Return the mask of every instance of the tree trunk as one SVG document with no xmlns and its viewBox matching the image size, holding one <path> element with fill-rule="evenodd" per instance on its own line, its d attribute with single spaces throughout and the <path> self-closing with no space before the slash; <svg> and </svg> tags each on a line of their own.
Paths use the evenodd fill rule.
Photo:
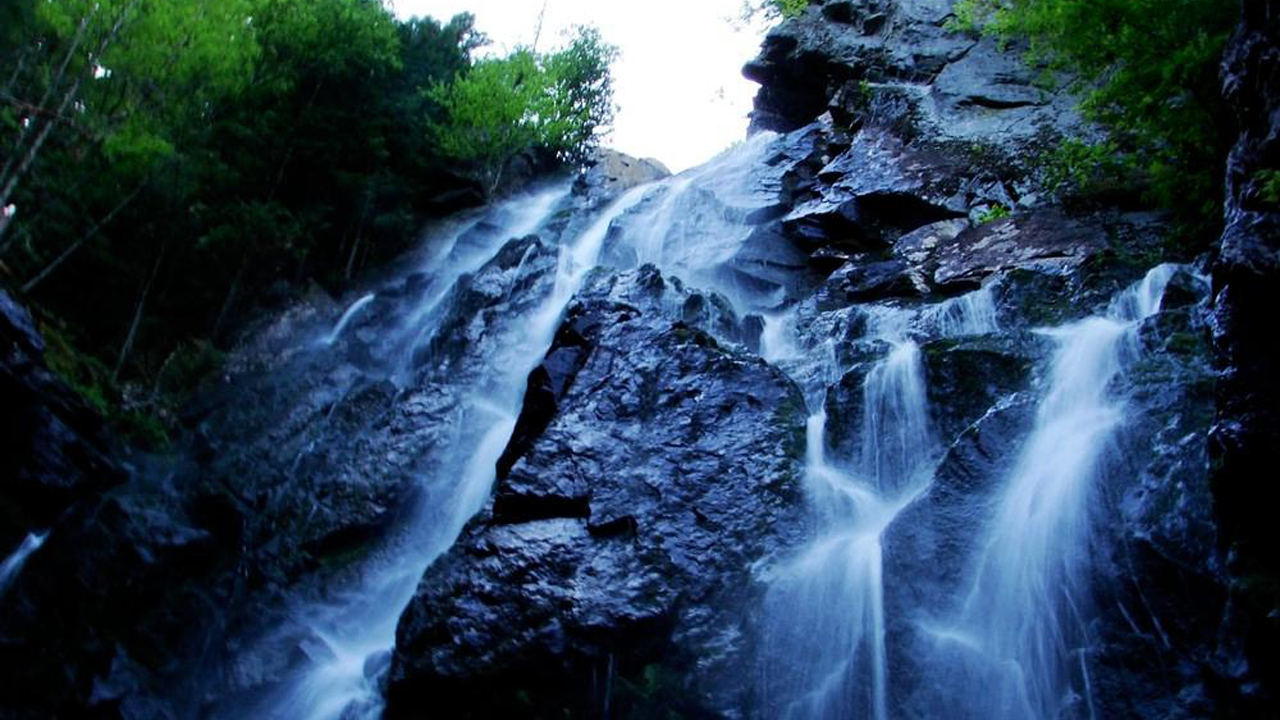
<svg viewBox="0 0 1280 720">
<path fill-rule="evenodd" d="M 71 44 L 39 103 L 36 107 L 40 111 L 44 111 L 63 80 L 67 69 L 86 33 L 88 26 L 99 8 L 95 5 L 91 12 L 81 20 Z M 22 155 L 21 150 L 31 132 L 35 131 L 35 121 L 22 128 L 14 145 L 14 149 L 0 174 L 0 181 L 6 182 L 15 160 Z M 16 82 L 17 76 L 15 71 L 14 80 L 10 83 Z M 0 203 L 1 207 L 6 203 Z"/>
<path fill-rule="evenodd" d="M 85 234 L 73 243 L 48 265 L 34 277 L 21 287 L 21 293 L 25 295 L 29 293 L 42 282 L 60 266 L 75 252 L 96 236 L 104 226 L 111 222 L 117 214 L 125 208 L 141 191 L 148 182 L 145 178 L 135 189 L 118 204 L 100 221 Z"/>
<path fill-rule="evenodd" d="M 158 275 L 166 248 L 163 244 L 157 257 L 139 300 L 128 332 L 112 374 L 112 382 L 117 379 L 133 347 L 143 317 L 146 304 L 153 285 Z"/>
<path fill-rule="evenodd" d="M 372 200 L 373 192 L 367 191 L 357 225 L 353 245 L 346 264 L 344 275 L 344 280 L 349 282 L 352 277 L 356 258 L 363 239 L 363 229 L 367 218 L 368 210 Z"/>
<path fill-rule="evenodd" d="M 239 266 L 236 272 L 210 334 L 212 340 L 216 343 L 223 326 L 238 295 L 243 278 L 249 264 L 250 250 L 246 249 Z"/>
<path fill-rule="evenodd" d="M 21 133 L 16 147 L 0 176 L 0 209 L 8 206 L 20 180 L 26 175 L 53 128 L 64 116 L 67 109 L 78 95 L 80 87 L 94 69 L 87 64 L 70 87 L 64 94 L 55 113 L 41 124 L 34 141 L 25 153 L 19 152 L 30 130 L 38 123 L 33 123 Z M 54 92 L 58 88 L 92 18 L 96 13 L 99 6 L 95 4 L 94 9 L 82 19 L 74 40 L 41 102 L 41 109 L 46 107 Z M 141 0 L 133 0 L 121 12 L 108 32 L 90 55 L 90 59 L 100 57 L 115 39 L 123 28 L 127 17 Z M 5 249 L 5 238 L 10 222 L 0 226 L 0 253 Z M 19 155 L 23 158 L 16 167 L 12 164 Z"/>
</svg>

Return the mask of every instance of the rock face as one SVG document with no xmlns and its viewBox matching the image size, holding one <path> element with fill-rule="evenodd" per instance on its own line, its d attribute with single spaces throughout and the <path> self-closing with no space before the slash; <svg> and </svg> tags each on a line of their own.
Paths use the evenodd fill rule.
<svg viewBox="0 0 1280 720">
<path fill-rule="evenodd" d="M 803 678 L 816 638 L 768 632 L 816 609 L 784 604 L 824 585 L 780 581 L 828 529 L 817 476 L 886 476 L 912 491 L 901 498 L 878 486 L 849 494 L 847 504 L 885 524 L 833 538 L 858 548 L 872 583 L 857 618 L 878 616 L 887 717 L 967 717 L 959 698 L 937 699 L 938 621 L 964 592 L 992 516 L 1041 408 L 1055 353 L 1050 329 L 1101 314 L 1164 253 L 1161 218 L 1111 207 L 1065 208 L 1037 190 L 1034 151 L 1082 129 L 1069 97 L 1037 88 L 1029 71 L 990 41 L 949 30 L 950 0 L 823 0 L 772 31 L 746 73 L 761 82 L 751 139 L 705 166 L 671 179 L 660 165 L 608 153 L 576 180 L 444 223 L 431 236 L 443 239 L 341 304 L 318 291 L 246 329 L 225 367 L 183 414 L 188 436 L 166 457 L 121 456 L 83 405 L 49 375 L 31 317 L 0 293 L 0 378 L 4 482 L 0 489 L 0 551 L 9 552 L 30 532 L 53 530 L 0 600 L 0 718 L 166 719 L 251 717 L 314 660 L 337 652 L 304 612 L 349 598 L 395 552 L 419 552 L 417 527 L 442 524 L 481 415 L 517 416 L 503 452 L 482 456 L 497 480 L 448 551 L 407 571 L 394 651 L 367 656 L 348 681 L 386 694 L 388 718 L 845 719 L 875 701 L 872 653 L 849 650 L 839 673 Z M 1280 209 L 1275 202 L 1278 7 L 1271 1 L 1249 5 L 1224 71 L 1244 131 L 1228 173 L 1228 226 L 1218 255 L 1173 270 L 1161 307 L 1135 327 L 1107 396 L 1125 416 L 1102 456 L 1091 498 L 1078 633 L 1061 720 L 1274 716 L 1279 633 L 1269 510 L 1256 489 L 1280 444 L 1276 341 L 1266 313 L 1280 301 Z M 919 456 L 878 462 L 877 432 L 910 415 L 910 431 L 883 443 Z M 829 678 L 850 678 L 837 708 L 804 705 Z M 794 679 L 807 696 L 796 703 L 770 694 Z M 377 705 L 376 692 L 344 708 L 350 717 Z"/>
<path fill-rule="evenodd" d="M 167 457 L 136 457 L 136 472 L 126 476 L 112 460 L 92 414 L 49 376 L 39 360 L 39 340 L 25 314 L 4 296 L 5 388 L 5 472 L 5 515 L 24 524 L 4 528 L 6 536 L 53 527 L 47 540 L 6 593 L 0 620 L 0 668 L 6 674 L 0 718 L 181 718 L 206 716 L 278 682 L 302 659 L 309 632 L 291 613 L 292 605 L 341 587 L 415 501 L 441 447 L 452 441 L 449 422 L 458 412 L 457 384 L 481 376 L 493 340 L 524 308 L 538 303 L 553 289 L 556 247 L 533 236 L 505 242 L 504 227 L 514 222 L 498 213 L 486 223 L 464 215 L 453 253 L 485 252 L 473 271 L 458 277 L 425 277 L 411 272 L 377 285 L 377 296 L 352 308 L 339 334 L 333 324 L 343 309 L 320 293 L 299 299 L 290 308 L 248 328 L 223 367 L 184 412 L 189 434 Z M 413 318 L 432 311 L 440 317 L 436 336 L 421 337 Z"/>
<path fill-rule="evenodd" d="M 534 371 L 520 424 L 502 464 L 509 467 L 487 508 L 474 520 L 454 548 L 429 570 L 399 625 L 390 692 L 392 717 L 551 717 L 562 708 L 576 716 L 648 717 L 664 706 L 694 717 L 735 715 L 746 701 L 740 674 L 754 636 L 751 608 L 763 588 L 758 568 L 795 543 L 803 530 L 800 480 L 804 407 L 798 390 L 787 377 L 758 358 L 717 340 L 711 333 L 734 322 L 703 296 L 645 266 L 627 273 L 594 273 L 571 307 L 543 364 Z"/>
<path fill-rule="evenodd" d="M 882 287 L 901 296 L 961 293 L 1002 269 L 1049 264 L 1068 271 L 1122 238 L 1147 246 L 1163 232 L 1144 217 L 1104 208 L 1068 217 L 1041 192 L 1034 158 L 1066 137 L 1088 137 L 1091 131 L 1074 113 L 1075 99 L 1063 91 L 1044 91 L 1015 52 L 1000 52 L 993 40 L 948 29 L 955 17 L 949 0 L 829 0 L 810 4 L 802 15 L 782 23 L 768 33 L 759 57 L 746 66 L 743 73 L 762 84 L 753 115 L 753 128 L 778 130 L 809 138 L 807 154 L 783 175 L 780 235 L 806 251 L 814 268 L 827 273 L 858 258 L 857 278 L 848 284 L 845 301 L 869 299 Z"/>
<path fill-rule="evenodd" d="M 803 126 L 829 111 L 844 124 L 869 116 L 899 124 L 899 128 L 937 140 L 979 141 L 1007 150 L 1031 143 L 1041 133 L 1082 132 L 1071 97 L 1035 86 L 1034 71 L 1021 63 L 1016 53 L 1001 52 L 993 39 L 957 32 L 947 27 L 955 18 L 950 0 L 830 0 L 811 4 L 800 17 L 783 23 L 768 34 L 760 56 L 745 67 L 745 75 L 763 86 L 756 99 L 753 127 L 788 131 Z"/>
<path fill-rule="evenodd" d="M 1226 542 L 1232 549 L 1237 632 L 1244 639 L 1242 648 L 1276 693 L 1280 687 L 1280 613 L 1280 594 L 1273 581 L 1278 575 L 1274 521 L 1266 505 L 1256 500 L 1271 482 L 1263 468 L 1275 467 L 1280 451 L 1280 389 L 1275 370 L 1280 359 L 1280 342 L 1269 328 L 1274 324 L 1270 316 L 1280 299 L 1280 207 L 1275 196 L 1280 159 L 1280 32 L 1274 19 L 1280 14 L 1280 4 L 1268 0 L 1243 3 L 1243 20 L 1227 50 L 1223 68 L 1224 94 L 1235 110 L 1241 134 L 1227 161 L 1225 228 L 1213 270 L 1214 294 L 1213 339 L 1222 373 L 1218 387 L 1217 414 L 1211 436 L 1211 451 L 1215 461 L 1214 488 Z M 1260 577 L 1273 578 L 1265 582 L 1250 581 Z"/>
<path fill-rule="evenodd" d="M 0 457 L 4 457 L 0 494 L 0 552 L 6 553 L 19 545 L 26 533 L 47 531 L 64 511 L 80 500 L 94 496 L 126 479 L 126 473 L 116 460 L 101 421 L 91 409 L 50 372 L 44 361 L 44 342 L 31 316 L 6 293 L 0 290 L 0 396 L 4 396 L 4 407 L 0 414 Z"/>
<path fill-rule="evenodd" d="M 753 127 L 814 134 L 813 152 L 785 182 L 783 230 L 830 277 L 796 313 L 810 352 L 832 352 L 845 376 L 798 378 L 809 392 L 819 387 L 826 411 L 826 448 L 836 461 L 854 466 L 865 435 L 863 398 L 869 373 L 887 351 L 861 339 L 905 310 L 918 315 L 898 333 L 921 344 L 933 431 L 942 454 L 930 487 L 884 533 L 890 716 L 927 717 L 937 709 L 921 699 L 934 679 L 918 663 L 938 642 L 921 631 L 920 609 L 956 593 L 1002 478 L 1033 420 L 1046 349 L 1035 328 L 1059 325 L 1106 309 L 1107 299 L 1142 272 L 1136 256 L 1159 257 L 1160 219 L 1096 206 L 1089 214 L 1056 206 L 1036 191 L 1035 172 L 1024 160 L 1064 135 L 1087 136 L 1066 95 L 1043 92 L 1013 54 L 1000 53 L 989 41 L 946 30 L 952 7 L 946 2 L 825 0 L 771 31 L 759 56 L 743 72 L 760 83 Z M 1211 318 L 1204 283 L 1189 271 L 1176 275 L 1164 310 L 1141 328 L 1142 357 L 1118 392 L 1128 399 L 1129 420 L 1109 461 L 1090 585 L 1096 592 L 1087 665 L 1098 717 L 1136 718 L 1275 715 L 1266 677 L 1275 673 L 1276 593 L 1265 583 L 1232 583 L 1221 548 L 1234 541 L 1237 572 L 1277 576 L 1260 564 L 1273 543 L 1256 492 L 1256 467 L 1267 467 L 1276 429 L 1273 334 L 1259 331 L 1263 309 L 1274 306 L 1276 207 L 1264 201 L 1259 171 L 1275 167 L 1276 36 L 1274 3 L 1250 9 L 1226 65 L 1228 93 L 1239 107 L 1245 134 L 1232 159 L 1227 233 L 1213 269 L 1215 299 Z M 995 283 L 997 328 L 972 338 L 939 336 L 916 307 Z M 1211 327 L 1223 377 L 1210 364 L 1207 340 Z M 1218 414 L 1210 435 L 1216 383 Z"/>
</svg>

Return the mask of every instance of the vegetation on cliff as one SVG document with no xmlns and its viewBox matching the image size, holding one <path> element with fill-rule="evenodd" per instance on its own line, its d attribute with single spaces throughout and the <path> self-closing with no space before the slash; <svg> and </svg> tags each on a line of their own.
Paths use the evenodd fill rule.
<svg viewBox="0 0 1280 720">
<path fill-rule="evenodd" d="M 1084 114 L 1109 129 L 1107 140 L 1096 142 L 1070 141 L 1056 154 L 1054 180 L 1082 185 L 1111 181 L 1118 176 L 1137 177 L 1147 189 L 1148 200 L 1172 211 L 1198 247 L 1211 243 L 1221 222 L 1223 166 L 1234 136 L 1234 125 L 1221 95 L 1219 68 L 1225 44 L 1238 17 L 1238 3 L 1231 0 L 1154 0 L 1138 3 L 1127 0 L 963 0 L 956 6 L 959 26 L 1028 42 L 1028 60 L 1050 69 L 1066 71 L 1082 94 Z"/>
<path fill-rule="evenodd" d="M 427 94 L 445 112 L 443 121 L 431 125 L 430 132 L 445 155 L 477 164 L 492 187 L 500 182 L 505 162 L 514 154 L 536 148 L 567 162 L 583 162 L 597 145 L 597 128 L 611 124 L 614 114 L 612 80 L 609 70 L 618 50 L 604 42 L 597 30 L 581 26 L 570 44 L 558 53 L 539 53 L 531 48 L 520 48 L 506 57 L 479 60 L 467 73 L 450 82 L 436 81 Z"/>
<path fill-rule="evenodd" d="M 35 307 L 65 355 L 53 363 L 102 406 L 119 406 L 118 384 L 128 381 L 143 399 L 182 385 L 174 367 L 203 367 L 246 309 L 310 280 L 333 287 L 407 247 L 426 217 L 480 201 L 505 162 L 519 152 L 569 162 L 581 158 L 613 116 L 609 67 L 614 51 L 591 31 L 583 31 L 560 52 L 516 51 L 510 58 L 472 59 L 485 40 L 466 13 L 444 23 L 426 17 L 398 21 L 379 0 L 13 0 L 0 9 L 0 279 Z M 488 118 L 487 131 L 518 139 L 488 148 L 467 140 L 476 122 L 452 100 L 463 88 L 481 86 L 493 68 L 533 70 L 505 78 L 512 87 L 502 114 Z"/>
</svg>

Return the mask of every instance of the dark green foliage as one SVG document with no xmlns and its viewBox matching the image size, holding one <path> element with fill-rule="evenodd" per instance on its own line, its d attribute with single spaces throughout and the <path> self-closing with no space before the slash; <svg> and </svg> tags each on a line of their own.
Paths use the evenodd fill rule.
<svg viewBox="0 0 1280 720">
<path fill-rule="evenodd" d="M 1232 141 L 1232 123 L 1220 94 L 1219 65 L 1226 40 L 1240 13 L 1235 0 L 964 0 L 957 7 L 958 29 L 978 28 L 1008 39 L 1025 39 L 1029 44 L 1029 61 L 1070 74 L 1083 94 L 1082 108 L 1087 116 L 1108 128 L 1110 139 L 1096 146 L 1069 142 L 1051 163 L 1051 181 L 1081 186 L 1111 178 L 1141 178 L 1151 201 L 1172 211 L 1196 244 L 1209 243 L 1221 219 L 1223 163 Z"/>
<path fill-rule="evenodd" d="M 380 0 L 8 0 L 0 5 L 0 201 L 17 212 L 0 220 L 0 280 L 61 329 L 54 359 L 58 370 L 106 414 L 136 413 L 138 435 L 156 436 L 148 412 L 164 414 L 210 369 L 248 311 L 283 298 L 311 281 L 338 291 L 361 271 L 402 253 L 427 219 L 482 200 L 483 188 L 439 144 L 431 129 L 448 125 L 449 115 L 432 92 L 471 72 L 473 52 L 485 42 L 466 13 L 444 23 L 426 17 L 398 22 Z M 593 31 L 584 31 L 566 50 L 544 61 L 557 102 L 572 123 L 558 129 L 553 151 L 564 160 L 580 160 L 612 113 L 608 48 Z"/>
</svg>

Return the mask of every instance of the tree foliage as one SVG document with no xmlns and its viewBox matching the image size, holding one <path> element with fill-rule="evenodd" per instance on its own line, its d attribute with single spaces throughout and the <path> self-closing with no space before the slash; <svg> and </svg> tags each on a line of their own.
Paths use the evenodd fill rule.
<svg viewBox="0 0 1280 720">
<path fill-rule="evenodd" d="M 494 60 L 473 63 L 472 54 L 485 43 L 472 17 L 395 19 L 380 0 L 6 0 L 0 8 L 0 283 L 25 296 L 57 341 L 57 368 L 99 406 L 145 420 L 184 384 L 174 368 L 205 365 L 180 361 L 181 354 L 226 343 L 243 313 L 314 281 L 334 289 L 407 247 L 426 218 L 481 200 L 484 190 L 460 172 L 456 152 L 441 146 L 439 128 L 449 126 L 452 116 L 441 103 L 457 79 L 484 78 Z M 610 118 L 609 47 L 587 30 L 562 52 L 511 60 L 528 63 L 532 94 L 520 89 L 507 131 L 537 130 L 530 141 L 567 161 L 580 158 Z M 500 151 L 486 158 L 495 165 L 505 161 Z"/>
<path fill-rule="evenodd" d="M 1175 212 L 1187 227 L 1207 238 L 1220 218 L 1223 162 L 1230 147 L 1232 125 L 1220 93 L 1219 65 L 1225 43 L 1239 13 L 1235 0 L 965 0 L 956 7 L 962 26 L 981 27 L 985 32 L 1028 41 L 1030 61 L 1070 73 L 1083 95 L 1082 111 L 1110 130 L 1110 139 L 1090 152 L 1079 146 L 1065 148 L 1060 158 L 1068 165 L 1059 175 L 1081 178 L 1123 170 L 1144 174 L 1153 200 Z"/>
<path fill-rule="evenodd" d="M 543 55 L 530 48 L 519 48 L 506 57 L 482 60 L 460 74 L 452 83 L 437 81 L 427 95 L 442 108 L 445 117 L 431 128 L 432 135 L 445 155 L 476 164 L 493 185 L 500 179 L 503 162 L 517 153 L 538 149 L 567 162 L 581 162 L 598 143 L 599 132 L 611 123 L 615 112 L 610 66 L 617 56 L 617 49 L 603 41 L 597 29 L 580 27 L 564 49 Z"/>
</svg>

